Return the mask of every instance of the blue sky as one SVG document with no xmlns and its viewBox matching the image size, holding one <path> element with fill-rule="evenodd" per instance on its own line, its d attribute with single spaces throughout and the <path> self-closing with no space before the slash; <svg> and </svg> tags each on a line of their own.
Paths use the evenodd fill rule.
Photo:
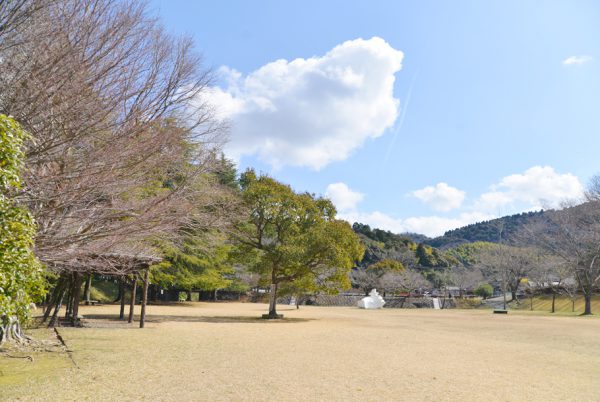
<svg viewBox="0 0 600 402">
<path fill-rule="evenodd" d="M 219 81 L 209 95 L 233 129 L 226 150 L 244 168 L 251 166 L 301 190 L 331 196 L 343 217 L 397 232 L 414 231 L 433 236 L 458 226 L 511 213 L 558 205 L 564 199 L 577 198 L 592 175 L 599 173 L 600 123 L 600 2 L 590 1 L 233 1 L 207 2 L 153 0 L 150 6 L 171 33 L 192 35 L 207 65 L 219 72 Z"/>
</svg>

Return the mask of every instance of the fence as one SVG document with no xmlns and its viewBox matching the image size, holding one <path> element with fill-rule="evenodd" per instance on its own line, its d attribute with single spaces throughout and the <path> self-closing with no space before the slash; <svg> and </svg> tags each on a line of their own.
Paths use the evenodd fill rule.
<svg viewBox="0 0 600 402">
<path fill-rule="evenodd" d="M 344 306 L 353 307 L 357 306 L 357 302 L 362 299 L 365 295 L 349 294 L 341 294 L 337 295 L 314 295 L 306 298 L 302 304 L 321 306 Z M 433 303 L 433 298 L 425 297 L 384 296 L 385 303 L 384 308 L 434 308 Z M 455 308 L 456 306 L 454 299 L 448 298 L 444 300 L 439 298 L 440 305 L 444 308 Z M 291 296 L 287 296 L 278 299 L 278 303 L 283 304 L 289 304 L 291 300 Z"/>
</svg>

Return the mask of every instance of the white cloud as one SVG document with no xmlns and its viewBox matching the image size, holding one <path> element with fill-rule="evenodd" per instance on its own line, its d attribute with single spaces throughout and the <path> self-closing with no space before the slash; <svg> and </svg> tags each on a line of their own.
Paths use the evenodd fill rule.
<svg viewBox="0 0 600 402">
<path fill-rule="evenodd" d="M 564 65 L 580 65 L 589 62 L 593 60 L 593 57 L 589 55 L 582 55 L 580 56 L 571 56 L 562 61 L 563 66 Z"/>
<path fill-rule="evenodd" d="M 331 200 L 339 211 L 352 211 L 356 209 L 358 203 L 364 198 L 364 194 L 352 190 L 344 183 L 340 182 L 328 185 L 327 190 L 326 188 L 325 196 Z"/>
<path fill-rule="evenodd" d="M 299 58 L 291 61 L 279 60 L 267 64 L 245 76 L 228 68 L 220 69 L 228 81 L 228 87 L 224 89 L 216 87 L 212 89 L 210 102 L 215 105 L 221 116 L 229 119 L 231 126 L 231 139 L 225 150 L 229 156 L 237 159 L 244 155 L 256 155 L 276 168 L 285 165 L 306 166 L 317 170 L 334 161 L 344 160 L 368 139 L 380 136 L 385 130 L 393 125 L 398 115 L 399 101 L 393 94 L 394 74 L 400 70 L 403 53 L 393 48 L 381 38 L 374 37 L 368 40 L 358 39 L 342 43 L 321 57 Z"/>
<path fill-rule="evenodd" d="M 491 186 L 491 190 L 480 195 L 471 205 L 465 206 L 454 217 L 436 216 L 418 216 L 403 218 L 396 218 L 380 211 L 362 212 L 354 208 L 360 200 L 352 204 L 353 208 L 341 210 L 339 217 L 351 223 L 356 222 L 366 223 L 373 227 L 391 231 L 396 233 L 413 232 L 424 234 L 431 237 L 442 235 L 446 231 L 474 223 L 484 221 L 511 214 L 542 209 L 560 207 L 561 202 L 581 200 L 584 192 L 584 187 L 575 175 L 568 173 L 562 174 L 558 173 L 550 166 L 535 166 L 522 173 L 509 175 L 503 178 L 496 184 Z M 461 206 L 465 193 L 439 182 L 435 187 L 431 186 L 414 192 L 412 194 L 433 206 L 441 207 L 453 202 Z M 456 196 L 443 197 L 448 193 Z M 448 191 L 448 187 L 458 192 Z"/>
<path fill-rule="evenodd" d="M 500 212 L 504 208 L 511 207 L 517 204 L 524 204 L 525 209 L 556 208 L 563 202 L 581 200 L 585 189 L 577 177 L 569 173 L 559 174 L 551 166 L 535 166 L 520 174 L 514 174 L 502 178 L 498 184 L 492 186 L 492 190 L 481 195 L 475 204 L 475 210 Z"/>
<path fill-rule="evenodd" d="M 444 182 L 436 184 L 435 186 L 428 186 L 422 189 L 414 191 L 411 194 L 437 211 L 449 211 L 460 207 L 465 197 L 465 192 L 450 186 Z"/>
<path fill-rule="evenodd" d="M 451 218 L 436 216 L 427 216 L 411 217 L 404 219 L 395 218 L 379 211 L 364 213 L 354 211 L 339 214 L 339 218 L 347 221 L 351 223 L 358 222 L 369 224 L 372 227 L 399 233 L 410 232 L 422 234 L 432 237 L 443 235 L 446 231 L 473 223 L 487 220 L 495 218 L 495 216 L 477 212 L 468 212 L 462 213 L 457 217 Z"/>
</svg>

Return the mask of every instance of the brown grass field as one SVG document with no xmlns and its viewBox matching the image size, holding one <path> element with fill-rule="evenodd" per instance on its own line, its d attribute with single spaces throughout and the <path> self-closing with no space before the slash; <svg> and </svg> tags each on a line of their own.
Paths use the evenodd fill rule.
<svg viewBox="0 0 600 402">
<path fill-rule="evenodd" d="M 165 401 L 215 400 L 254 401 L 362 400 L 473 401 L 600 401 L 600 318 L 557 316 L 512 312 L 507 315 L 494 315 L 488 310 L 412 310 L 390 309 L 370 311 L 341 307 L 302 307 L 299 311 L 289 306 L 279 306 L 286 319 L 274 322 L 257 319 L 267 306 L 259 304 L 220 303 L 190 303 L 170 306 L 150 306 L 147 328 L 141 329 L 114 321 L 119 306 L 81 307 L 81 314 L 95 318 L 87 322 L 94 328 L 59 328 L 73 359 L 65 352 L 33 352 L 34 360 L 0 358 L 0 400 L 76 401 L 87 400 L 115 401 L 142 400 Z M 42 329 L 31 331 L 38 338 L 52 338 L 52 332 Z"/>
</svg>

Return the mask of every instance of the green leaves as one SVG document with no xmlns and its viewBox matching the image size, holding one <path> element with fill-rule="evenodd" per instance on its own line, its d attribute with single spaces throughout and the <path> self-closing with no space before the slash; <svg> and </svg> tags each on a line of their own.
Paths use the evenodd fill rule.
<svg viewBox="0 0 600 402">
<path fill-rule="evenodd" d="M 242 197 L 249 212 L 248 219 L 238 226 L 238 244 L 236 256 L 253 271 L 261 275 L 264 283 L 289 284 L 285 286 L 310 290 L 349 286 L 348 274 L 350 269 L 363 257 L 364 249 L 359 239 L 348 223 L 335 219 L 336 209 L 329 200 L 306 193 L 296 193 L 289 187 L 267 176 L 257 177 L 253 171 L 247 171 L 241 178 L 243 192 Z"/>
<path fill-rule="evenodd" d="M 23 207 L 19 206 L 12 197 L 14 193 L 20 186 L 20 172 L 24 155 L 22 150 L 23 142 L 28 136 L 13 119 L 0 114 L 0 188 L 2 192 L 0 196 L 0 319 L 4 322 L 15 315 L 21 321 L 25 321 L 29 316 L 29 304 L 43 296 L 45 282 L 41 265 L 34 256 L 32 249 L 36 228 L 32 215 Z"/>
</svg>

